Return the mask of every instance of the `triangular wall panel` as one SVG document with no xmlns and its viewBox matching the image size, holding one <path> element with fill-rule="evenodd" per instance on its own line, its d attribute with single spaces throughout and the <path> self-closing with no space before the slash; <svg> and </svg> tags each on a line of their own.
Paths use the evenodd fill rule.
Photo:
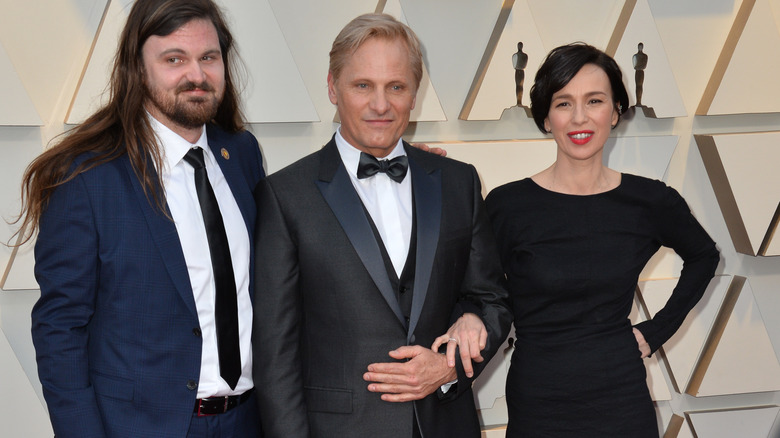
<svg viewBox="0 0 780 438">
<path fill-rule="evenodd" d="M 750 255 L 780 255 L 780 239 L 775 231 L 778 227 L 780 202 L 780 173 L 777 168 L 780 160 L 780 132 L 729 134 L 707 136 L 699 135 L 695 136 L 704 163 L 735 248 L 739 252 Z"/>
<path fill-rule="evenodd" d="M 549 51 L 558 46 L 576 41 L 583 41 L 604 49 L 612 39 L 625 4 L 623 0 L 597 0 L 586 2 L 574 0 L 505 0 L 481 61 L 459 117 L 465 120 L 495 120 L 501 118 L 503 111 L 516 105 L 514 55 L 518 51 L 517 42 L 523 42 L 523 53 L 528 54 L 528 62 L 524 72 L 522 104 L 525 108 L 530 105 L 529 93 L 536 71 Z"/>
<path fill-rule="evenodd" d="M 777 77 L 780 70 L 780 33 L 779 18 L 780 3 L 776 0 L 743 0 L 739 10 L 707 86 L 697 111 L 698 115 L 708 115 L 780 112 L 780 82 Z"/>
<path fill-rule="evenodd" d="M 637 0 L 634 8 L 614 57 L 622 69 L 626 86 L 629 96 L 630 105 L 634 106 L 637 102 L 636 86 L 637 82 L 637 71 L 634 67 L 634 56 L 639 60 L 638 49 L 638 44 L 643 43 L 642 51 L 647 57 L 646 67 L 642 70 L 644 74 L 641 101 L 645 111 L 645 115 L 659 118 L 678 117 L 683 117 L 687 115 L 684 104 L 651 11 L 647 0 Z"/>
<path fill-rule="evenodd" d="M 242 95 L 245 114 L 249 123 L 319 121 L 318 117 L 298 70 L 267 0 L 223 0 L 224 9 L 232 24 L 232 30 L 241 56 L 246 66 L 246 88 Z M 95 44 L 65 123 L 79 123 L 98 108 L 105 98 L 103 94 L 107 84 L 113 57 L 116 51 L 117 39 L 126 20 L 132 0 L 111 1 L 96 38 Z"/>
<path fill-rule="evenodd" d="M 486 49 L 460 116 L 461 119 L 474 120 L 495 120 L 500 119 L 503 111 L 517 104 L 516 85 L 516 73 L 513 56 L 518 53 L 518 43 L 522 41 L 522 49 L 527 58 L 527 62 L 523 72 L 524 77 L 521 103 L 526 107 L 530 106 L 530 88 L 538 68 L 547 52 L 540 39 L 536 25 L 526 0 L 505 0 L 491 38 L 488 42 Z"/>
<path fill-rule="evenodd" d="M 704 438 L 709 437 L 770 437 L 770 433 L 780 411 L 780 406 L 761 406 L 756 407 L 728 410 L 722 410 L 687 412 L 686 416 L 692 430 L 696 437 Z"/>
<path fill-rule="evenodd" d="M 734 277 L 734 282 L 728 292 L 712 330 L 704 351 L 686 392 L 695 397 L 773 391 L 780 391 L 780 366 L 749 282 L 744 277 Z"/>
<path fill-rule="evenodd" d="M 703 349 L 709 333 L 731 282 L 731 276 L 716 276 L 710 283 L 703 297 L 691 311 L 678 331 L 661 347 L 667 362 L 673 383 L 678 392 L 684 392 Z M 640 298 L 649 315 L 655 315 L 667 302 L 678 280 L 678 278 L 643 281 L 639 283 Z"/>
<path fill-rule="evenodd" d="M 0 97 L 0 125 L 7 126 L 41 126 L 43 123 L 35 107 L 25 89 L 4 47 L 0 43 Z"/>
<path fill-rule="evenodd" d="M 447 120 L 436 92 L 428 73 L 427 67 L 423 63 L 423 74 L 417 96 L 416 104 L 410 115 L 410 121 L 414 122 L 429 121 L 445 121 Z M 376 12 L 383 12 L 391 15 L 400 21 L 414 28 L 409 22 L 403 11 L 400 0 L 381 0 Z"/>
</svg>

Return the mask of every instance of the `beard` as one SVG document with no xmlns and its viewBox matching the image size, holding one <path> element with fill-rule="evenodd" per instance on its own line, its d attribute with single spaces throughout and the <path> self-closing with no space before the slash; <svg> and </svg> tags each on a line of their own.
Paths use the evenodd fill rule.
<svg viewBox="0 0 780 438">
<path fill-rule="evenodd" d="M 222 97 L 221 92 L 199 97 L 184 97 L 181 93 L 198 89 L 214 93 L 215 88 L 206 81 L 198 84 L 191 82 L 187 82 L 178 86 L 173 92 L 173 97 L 164 90 L 146 88 L 147 98 L 162 114 L 173 122 L 185 128 L 197 128 L 212 120 L 216 116 Z"/>
</svg>

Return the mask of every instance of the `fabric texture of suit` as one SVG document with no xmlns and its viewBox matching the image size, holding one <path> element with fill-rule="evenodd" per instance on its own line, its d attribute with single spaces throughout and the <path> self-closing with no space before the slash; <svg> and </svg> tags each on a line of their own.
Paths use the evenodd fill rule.
<svg viewBox="0 0 780 438">
<path fill-rule="evenodd" d="M 428 348 L 463 312 L 474 312 L 482 318 L 490 334 L 483 355 L 488 360 L 499 347 L 507 333 L 511 317 L 505 302 L 506 293 L 501 284 L 502 274 L 490 226 L 485 215 L 478 177 L 473 166 L 424 152 L 403 143 L 408 154 L 416 220 L 416 260 L 410 319 L 406 321 L 388 276 L 377 239 L 339 155 L 333 139 L 321 150 L 263 180 L 254 193 L 259 207 L 256 234 L 256 293 L 253 340 L 255 384 L 260 390 L 259 402 L 264 434 L 269 437 L 412 437 L 413 416 L 417 416 L 424 437 L 478 437 L 480 432 L 469 379 L 464 374 L 458 357 L 458 382 L 445 396 L 437 392 L 417 402 L 391 403 L 368 391 L 362 376 L 370 363 L 393 361 L 387 352 L 404 345 L 420 345 Z M 475 378 L 487 362 L 475 366 Z"/>
<path fill-rule="evenodd" d="M 41 289 L 41 297 L 32 311 L 32 333 L 37 355 L 38 370 L 54 431 L 59 438 L 118 437 L 185 437 L 192 417 L 200 371 L 202 342 L 195 304 L 184 256 L 175 224 L 150 203 L 125 154 L 79 175 L 55 190 L 40 222 L 40 230 L 35 248 L 35 274 Z M 250 133 L 229 134 L 210 124 L 207 128 L 208 141 L 242 214 L 251 238 L 253 234 L 256 211 L 251 189 L 264 177 L 258 143 Z M 223 148 L 229 153 L 229 160 L 220 152 Z"/>
</svg>

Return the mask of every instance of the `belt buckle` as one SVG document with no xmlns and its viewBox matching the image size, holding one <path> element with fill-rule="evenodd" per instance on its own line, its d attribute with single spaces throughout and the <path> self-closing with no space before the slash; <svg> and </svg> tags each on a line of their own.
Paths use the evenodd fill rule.
<svg viewBox="0 0 780 438">
<path fill-rule="evenodd" d="M 199 417 L 203 417 L 216 415 L 227 412 L 229 404 L 229 396 L 220 397 L 224 402 L 221 411 L 212 412 L 210 413 L 206 413 L 202 412 L 204 406 L 204 402 L 208 401 L 211 402 L 216 401 L 217 397 L 211 397 L 206 399 L 202 399 L 198 405 L 198 410 L 196 415 Z"/>
</svg>

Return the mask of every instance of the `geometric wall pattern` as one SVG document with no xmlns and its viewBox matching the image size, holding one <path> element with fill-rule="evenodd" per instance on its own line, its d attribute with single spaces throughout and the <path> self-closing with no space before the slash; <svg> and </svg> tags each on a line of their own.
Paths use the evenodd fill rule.
<svg viewBox="0 0 780 438">
<path fill-rule="evenodd" d="M 10 60 L 6 51 L 2 44 L 0 46 L 0 126 L 39 126 L 43 124 L 37 111 L 26 91 Z"/>
<path fill-rule="evenodd" d="M 267 0 L 222 0 L 226 14 L 232 22 L 231 30 L 238 45 L 246 69 L 245 76 L 246 89 L 242 92 L 242 101 L 248 122 L 255 123 L 319 121 L 318 116 L 270 6 Z M 83 120 L 97 109 L 105 100 L 103 93 L 107 84 L 119 34 L 125 22 L 133 0 L 114 0 L 107 3 L 107 9 L 93 45 L 93 49 L 65 123 L 75 124 Z"/>
<path fill-rule="evenodd" d="M 780 0 L 743 0 L 698 108 L 696 114 L 707 115 L 780 112 L 780 83 L 777 79 L 780 72 Z"/>
<path fill-rule="evenodd" d="M 685 418 L 675 415 L 664 437 L 669 438 L 690 438 L 729 437 L 772 438 L 778 436 L 778 420 L 780 416 L 780 406 L 758 406 L 743 409 L 725 410 L 694 411 L 685 413 Z"/>
<path fill-rule="evenodd" d="M 536 0 L 505 0 L 503 4 L 459 117 L 465 120 L 498 120 L 505 109 L 517 105 L 516 85 L 520 84 L 521 105 L 527 109 L 530 104 L 529 92 L 537 69 L 551 48 L 573 41 L 583 41 L 601 48 L 614 56 L 624 73 L 624 81 L 629 92 L 631 105 L 635 105 L 637 99 L 633 60 L 640 42 L 644 47 L 643 53 L 647 56 L 646 66 L 640 69 L 644 75 L 642 107 L 648 117 L 671 117 L 684 116 L 686 112 L 647 1 L 643 0 L 582 2 L 571 0 L 542 1 Z M 521 52 L 527 61 L 518 65 L 517 60 Z M 592 26 L 577 26 L 577 22 L 590 22 Z M 520 76 L 516 76 L 518 68 Z"/>
<path fill-rule="evenodd" d="M 525 176 L 531 176 L 550 166 L 555 161 L 556 149 L 554 141 L 550 139 L 544 140 L 519 140 L 511 141 L 430 143 L 431 146 L 437 146 L 446 149 L 449 157 L 472 164 L 479 169 L 490 169 L 490 172 L 480 172 L 484 195 L 497 186 L 519 179 Z M 606 165 L 621 172 L 632 173 L 659 180 L 663 179 L 678 141 L 677 136 L 648 136 L 644 137 L 624 137 L 610 138 L 606 145 L 604 154 Z M 497 156 L 503 157 L 499 163 L 493 160 Z"/>
<path fill-rule="evenodd" d="M 777 163 L 780 163 L 780 132 L 707 135 L 695 136 L 705 166 L 736 250 L 744 254 L 764 256 L 780 255 L 780 238 L 776 232 L 780 218 L 780 173 L 777 169 Z"/>
<path fill-rule="evenodd" d="M 626 120 L 608 141 L 605 159 L 612 168 L 674 182 L 684 180 L 686 199 L 723 252 L 719 275 L 676 336 L 646 363 L 662 429 L 672 430 L 678 420 L 677 436 L 778 436 L 776 405 L 780 404 L 780 390 L 776 390 L 777 355 L 773 346 L 780 346 L 780 325 L 772 315 L 780 314 L 780 258 L 738 255 L 779 255 L 780 239 L 774 239 L 780 198 L 776 171 L 780 105 L 777 76 L 780 69 L 780 0 L 592 0 L 449 0 L 436 5 L 412 0 L 333 0 L 328 2 L 271 0 L 219 0 L 225 7 L 242 56 L 248 67 L 248 88 L 242 95 L 250 122 L 264 124 L 251 126 L 272 169 L 314 150 L 333 134 L 332 109 L 326 94 L 327 51 L 336 33 L 352 16 L 378 8 L 404 17 L 423 39 L 428 90 L 418 97 L 418 110 L 431 95 L 442 115 L 430 118 L 414 117 L 407 139 L 445 146 L 451 157 L 475 163 L 485 189 L 539 172 L 555 160 L 553 140 L 542 138 L 521 108 L 504 113 L 515 105 L 513 57 L 521 40 L 528 58 L 524 81 L 524 106 L 536 69 L 549 48 L 580 39 L 616 54 L 633 104 L 636 96 L 632 59 L 641 41 L 648 56 L 642 100 L 656 118 L 676 117 L 680 120 Z M 63 131 L 62 121 L 77 122 L 79 105 L 94 105 L 106 83 L 98 55 L 103 45 L 112 53 L 110 14 L 96 27 L 101 12 L 128 4 L 130 0 L 59 0 L 43 11 L 37 2 L 0 1 L 0 35 L 0 126 L 0 143 L 6 162 L 0 164 L 4 206 L 18 202 L 18 180 L 24 167 L 50 138 Z M 32 394 L 39 392 L 27 322 L 8 314 L 29 315 L 29 307 L 8 307 L 9 297 L 35 295 L 28 245 L 5 276 L 4 288 L 34 289 L 29 291 L 0 292 L 1 328 L 1 371 L 1 388 L 20 406 L 0 408 L 0 423 L 12 436 L 50 437 L 50 431 L 35 429 L 44 415 Z M 484 375 L 475 383 L 480 401 L 487 437 L 502 437 L 506 411 L 501 391 L 481 391 L 509 365 L 497 358 L 492 376 Z M 674 265 L 652 263 L 651 275 L 639 285 L 637 320 L 653 314 L 653 301 L 663 300 L 675 278 Z M 259 97 L 258 88 L 272 84 L 278 94 Z M 670 398 L 657 395 L 656 384 L 668 382 Z M 477 95 L 468 93 L 480 74 L 484 75 Z M 474 100 L 470 116 L 461 115 L 468 98 Z M 291 109 L 288 124 L 273 118 Z M 477 105 L 484 105 L 491 114 L 477 117 Z M 692 142 L 693 132 L 711 140 Z M 680 94 L 689 111 L 680 110 Z M 699 155 L 707 172 L 700 171 Z M 281 71 L 282 78 L 267 76 Z"/>
<path fill-rule="evenodd" d="M 697 397 L 770 391 L 780 391 L 780 365 L 746 277 L 717 276 L 711 283 L 705 296 L 695 307 L 678 332 L 662 347 L 676 390 Z M 655 314 L 670 297 L 676 280 L 654 280 L 640 283 L 640 293 L 649 314 Z"/>
</svg>

